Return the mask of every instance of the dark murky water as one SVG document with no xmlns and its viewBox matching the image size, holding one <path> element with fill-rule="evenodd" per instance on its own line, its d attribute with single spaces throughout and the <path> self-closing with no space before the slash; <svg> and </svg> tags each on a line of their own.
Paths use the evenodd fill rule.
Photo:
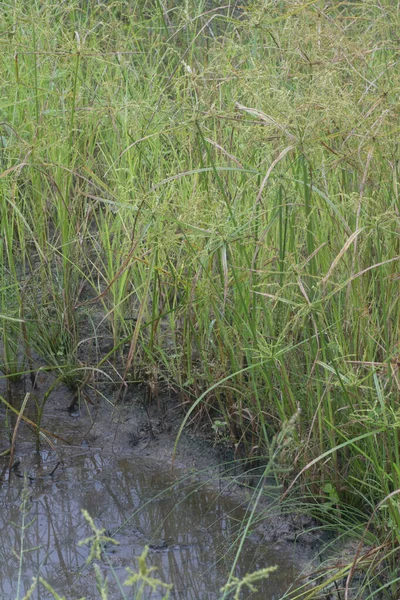
<svg viewBox="0 0 400 600">
<path fill-rule="evenodd" d="M 30 477 L 27 521 L 32 523 L 24 530 L 24 554 L 20 593 L 20 599 L 29 587 L 33 576 L 39 573 L 60 593 L 71 599 L 85 596 L 87 600 L 98 598 L 93 569 L 84 565 L 90 549 L 86 546 L 78 547 L 78 542 L 92 534 L 80 510 L 86 508 L 97 524 L 112 533 L 120 545 L 107 547 L 100 565 L 109 580 L 109 599 L 123 598 L 118 586 L 127 578 L 126 567 L 136 568 L 137 559 L 146 544 L 151 546 L 148 562 L 158 568 L 156 576 L 175 585 L 171 598 L 186 600 L 214 600 L 220 597 L 219 589 L 226 582 L 233 556 L 232 551 L 244 511 L 229 498 L 197 482 L 179 481 L 179 475 L 166 472 L 158 465 L 136 459 L 100 455 L 83 448 L 68 456 L 50 477 L 59 459 L 52 454 L 43 454 L 40 460 L 22 458 L 20 473 L 25 469 Z M 0 483 L 0 522 L 1 532 L 0 555 L 0 596 L 2 600 L 16 600 L 22 517 L 20 508 L 23 480 L 14 472 L 9 486 L 5 468 Z M 256 594 L 246 593 L 245 598 L 272 600 L 280 598 L 294 579 L 293 558 L 277 546 L 264 546 L 248 540 L 239 561 L 236 575 L 240 577 L 259 568 L 275 564 L 279 566 L 278 571 L 262 584 Z M 42 588 L 32 596 L 43 600 L 52 596 Z M 126 598 L 134 598 L 131 589 L 124 587 Z M 161 598 L 163 594 L 153 593 L 148 598 Z"/>
</svg>

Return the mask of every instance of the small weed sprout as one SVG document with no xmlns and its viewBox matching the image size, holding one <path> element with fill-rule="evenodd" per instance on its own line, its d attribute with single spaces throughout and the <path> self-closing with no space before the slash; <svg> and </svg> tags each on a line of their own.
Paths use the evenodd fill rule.
<svg viewBox="0 0 400 600">
<path fill-rule="evenodd" d="M 214 432 L 214 446 L 218 443 L 224 442 L 229 443 L 230 439 L 228 425 L 228 423 L 224 420 L 217 419 L 213 421 L 212 428 Z"/>
<path fill-rule="evenodd" d="M 135 600 L 141 600 L 146 586 L 150 587 L 153 592 L 160 588 L 167 590 L 164 600 L 168 600 L 172 584 L 167 584 L 156 578 L 151 576 L 151 572 L 155 570 L 155 567 L 149 567 L 146 562 L 149 550 L 150 549 L 146 546 L 138 560 L 139 566 L 139 571 L 135 572 L 129 568 L 127 569 L 129 576 L 123 584 L 127 586 L 139 586 L 135 596 Z M 86 562 L 89 564 L 96 560 L 101 560 L 101 554 L 105 543 L 120 544 L 115 539 L 104 535 L 106 529 L 100 529 L 96 527 L 93 519 L 86 510 L 82 510 L 82 514 L 92 530 L 94 535 L 80 541 L 77 545 L 91 545 L 91 550 Z M 102 574 L 98 565 L 94 562 L 94 567 L 98 591 L 100 595 L 101 600 L 108 600 L 108 589 L 107 580 Z M 55 600 L 64 600 L 60 598 L 55 597 Z"/>
<path fill-rule="evenodd" d="M 87 511 L 83 508 L 82 513 L 92 530 L 94 534 L 85 539 L 78 542 L 78 546 L 89 545 L 91 546 L 91 550 L 86 562 L 88 564 L 95 560 L 101 560 L 101 555 L 104 543 L 111 543 L 115 545 L 119 545 L 119 542 L 110 537 L 104 535 L 106 529 L 98 529 L 95 524 L 92 518 Z"/>
<path fill-rule="evenodd" d="M 167 584 L 160 580 L 150 575 L 157 567 L 149 567 L 146 562 L 149 550 L 147 545 L 138 559 L 139 570 L 137 573 L 128 568 L 127 569 L 129 576 L 123 584 L 131 586 L 139 584 L 140 585 L 136 597 L 135 595 L 136 600 L 142 600 L 144 590 L 146 586 L 150 587 L 153 592 L 156 592 L 157 587 L 167 590 L 164 600 L 168 599 L 172 588 L 172 584 Z"/>
<path fill-rule="evenodd" d="M 264 568 L 246 575 L 241 580 L 235 577 L 230 578 L 233 579 L 220 589 L 222 594 L 223 592 L 225 598 L 227 593 L 229 594 L 234 593 L 233 600 L 239 600 L 241 591 L 246 587 L 248 588 L 250 592 L 256 592 L 257 589 L 254 584 L 268 578 L 271 573 L 277 570 L 277 566 L 272 566 Z"/>
</svg>

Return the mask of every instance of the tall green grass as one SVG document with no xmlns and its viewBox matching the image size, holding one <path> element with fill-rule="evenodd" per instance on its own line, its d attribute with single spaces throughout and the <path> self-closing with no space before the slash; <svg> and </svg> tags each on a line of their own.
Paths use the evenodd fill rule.
<svg viewBox="0 0 400 600">
<path fill-rule="evenodd" d="M 146 378 L 153 393 L 161 381 L 177 389 L 185 403 L 226 422 L 235 444 L 249 454 L 264 454 L 275 432 L 300 409 L 295 441 L 285 457 L 307 494 L 323 501 L 327 483 L 333 486 L 337 507 L 348 507 L 373 513 L 378 540 L 398 546 L 400 518 L 398 495 L 400 472 L 399 429 L 399 212 L 398 173 L 399 88 L 397 31 L 400 25 L 399 7 L 393 2 L 247 2 L 242 5 L 202 2 L 85 2 L 74 0 L 67 2 L 9 2 L 1 6 L 0 192 L 1 196 L 1 369 L 6 377 L 34 369 L 29 353 L 76 388 L 88 383 L 84 368 L 99 365 L 115 373 L 121 396 L 126 380 Z M 23 349 L 26 363 L 22 368 L 16 347 Z M 106 337 L 115 351 L 101 351 Z"/>
</svg>

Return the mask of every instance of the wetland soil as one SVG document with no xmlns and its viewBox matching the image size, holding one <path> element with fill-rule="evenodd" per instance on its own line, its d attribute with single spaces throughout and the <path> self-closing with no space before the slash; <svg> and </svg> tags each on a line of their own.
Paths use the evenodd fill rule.
<svg viewBox="0 0 400 600">
<path fill-rule="evenodd" d="M 149 403 L 146 399 L 147 388 L 139 385 L 133 387 L 121 403 L 114 406 L 111 401 L 100 400 L 96 401 L 82 399 L 79 403 L 75 401 L 73 393 L 66 387 L 61 385 L 53 391 L 44 411 L 42 428 L 58 437 L 47 436 L 60 456 L 70 449 L 85 448 L 101 454 L 146 459 L 159 464 L 165 472 L 172 472 L 176 469 L 192 475 L 194 479 L 207 482 L 223 493 L 246 505 L 251 497 L 253 487 L 257 482 L 257 475 L 250 475 L 235 459 L 233 448 L 226 442 L 216 442 L 211 422 L 189 424 L 184 430 L 175 448 L 176 438 L 185 413 L 175 395 L 165 393 Z M 295 542 L 311 551 L 318 546 L 321 540 L 320 535 L 308 533 L 313 520 L 298 514 L 280 515 L 275 510 L 269 518 L 267 514 L 258 528 L 265 541 Z M 16 471 L 22 473 L 25 467 L 18 453 L 21 443 L 32 450 L 35 443 L 34 430 L 21 421 L 18 432 L 16 458 L 19 462 Z M 16 406 L 20 405 L 27 391 L 40 398 L 42 384 L 31 393 L 29 384 L 13 385 L 13 400 Z M 272 479 L 267 482 L 270 491 L 261 502 L 261 507 L 265 508 L 277 497 L 278 491 Z M 0 451 L 8 446 L 5 421 L 2 417 L 3 426 L 0 430 Z M 34 403 L 32 399 L 24 413 L 35 422 Z M 0 394 L 6 396 L 5 391 L 0 389 Z M 1 413 L 5 415 L 4 408 L 0 408 Z M 41 447 L 47 445 L 42 440 Z"/>
<path fill-rule="evenodd" d="M 145 388 L 134 387 L 116 407 L 104 400 L 83 399 L 78 403 L 68 388 L 59 385 L 52 393 L 45 407 L 42 427 L 53 435 L 46 434 L 51 443 L 41 442 L 40 453 L 36 452 L 34 430 L 22 421 L 19 426 L 11 479 L 8 483 L 8 457 L 0 458 L 0 512 L 3 529 L 11 519 L 16 522 L 25 473 L 28 478 L 32 504 L 37 510 L 37 538 L 31 540 L 32 546 L 43 546 L 43 532 L 53 528 L 45 557 L 37 557 L 48 566 L 48 556 L 58 553 L 44 574 L 57 583 L 57 571 L 62 570 L 62 593 L 92 594 L 90 588 L 75 587 L 76 577 L 67 575 L 84 564 L 85 553 L 73 554 L 71 548 L 89 533 L 82 526 L 81 508 L 87 508 L 102 528 L 106 526 L 123 546 L 113 552 L 112 564 L 125 572 L 125 566 L 131 566 L 145 545 L 151 546 L 151 564 L 155 564 L 165 579 L 175 585 L 174 598 L 219 598 L 218 590 L 226 579 L 232 559 L 232 540 L 238 536 L 246 511 L 252 504 L 252 490 L 248 485 L 247 474 L 233 466 L 233 451 L 227 444 L 216 444 L 210 424 L 193 424 L 184 429 L 172 462 L 176 436 L 184 414 L 178 400 L 172 395 L 164 394 L 151 403 L 144 399 Z M 310 533 L 311 520 L 295 515 L 280 515 L 277 507 L 270 508 L 278 493 L 272 489 L 270 498 L 264 498 L 237 573 L 243 575 L 266 565 L 279 564 L 280 576 L 269 581 L 269 586 L 253 598 L 277 599 L 312 559 L 321 541 L 318 535 Z M 2 563 L 8 565 L 7 576 L 2 582 L 2 597 L 13 599 L 16 572 L 10 556 L 17 539 L 10 533 L 2 547 Z M 35 421 L 35 397 L 39 401 L 50 382 L 43 378 L 28 400 L 25 414 Z M 0 452 L 9 446 L 5 409 L 1 407 Z M 23 385 L 13 386 L 13 404 L 19 406 L 26 393 Z M 26 577 L 34 575 L 38 565 L 28 560 Z M 163 496 L 165 490 L 174 489 L 175 496 Z M 198 573 L 190 583 L 185 579 L 189 573 Z M 67 547 L 71 561 L 67 561 L 62 550 Z M 110 597 L 119 598 L 116 588 Z M 213 575 L 203 576 L 211 567 Z M 57 522 L 64 523 L 55 533 Z"/>
</svg>

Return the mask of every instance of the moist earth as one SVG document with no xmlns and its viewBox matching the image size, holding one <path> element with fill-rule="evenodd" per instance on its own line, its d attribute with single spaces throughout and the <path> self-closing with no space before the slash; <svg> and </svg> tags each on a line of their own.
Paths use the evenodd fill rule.
<svg viewBox="0 0 400 600">
<path fill-rule="evenodd" d="M 201 423 L 197 420 L 185 427 L 176 446 L 176 439 L 184 414 L 178 398 L 168 393 L 161 394 L 155 401 L 147 401 L 147 387 L 137 385 L 128 390 L 123 401 L 114 406 L 110 400 L 82 398 L 79 403 L 67 387 L 61 385 L 52 392 L 46 404 L 41 427 L 57 437 L 46 435 L 61 459 L 71 450 L 81 447 L 108 455 L 112 453 L 121 456 L 145 458 L 162 465 L 165 470 L 178 470 L 193 474 L 193 480 L 203 480 L 242 504 L 250 503 L 253 493 L 252 485 L 256 485 L 257 477 L 248 475 L 234 458 L 234 451 L 227 441 L 216 441 L 211 421 Z M 311 554 L 320 546 L 323 537 L 315 529 L 315 524 L 311 518 L 297 514 L 278 514 L 275 501 L 273 510 L 270 503 L 277 498 L 278 490 L 271 479 L 268 486 L 270 493 L 261 499 L 259 512 L 262 517 L 253 534 L 261 541 L 295 542 Z M 14 463 L 14 473 L 20 474 L 27 470 L 33 474 L 38 467 L 37 459 L 32 460 L 35 436 L 33 430 L 22 421 L 19 426 Z M 38 382 L 38 388 L 32 391 L 29 385 L 23 382 L 12 387 L 14 405 L 19 406 L 27 392 L 40 399 L 49 384 L 49 377 L 43 376 Z M 3 426 L 0 430 L 0 452 L 8 447 L 8 439 L 5 422 L 2 418 Z M 35 402 L 30 398 L 24 413 L 35 422 Z M 0 393 L 6 397 L 5 389 L 0 389 Z M 22 439 L 25 450 L 21 455 Z M 46 444 L 42 441 L 42 449 Z"/>
</svg>

